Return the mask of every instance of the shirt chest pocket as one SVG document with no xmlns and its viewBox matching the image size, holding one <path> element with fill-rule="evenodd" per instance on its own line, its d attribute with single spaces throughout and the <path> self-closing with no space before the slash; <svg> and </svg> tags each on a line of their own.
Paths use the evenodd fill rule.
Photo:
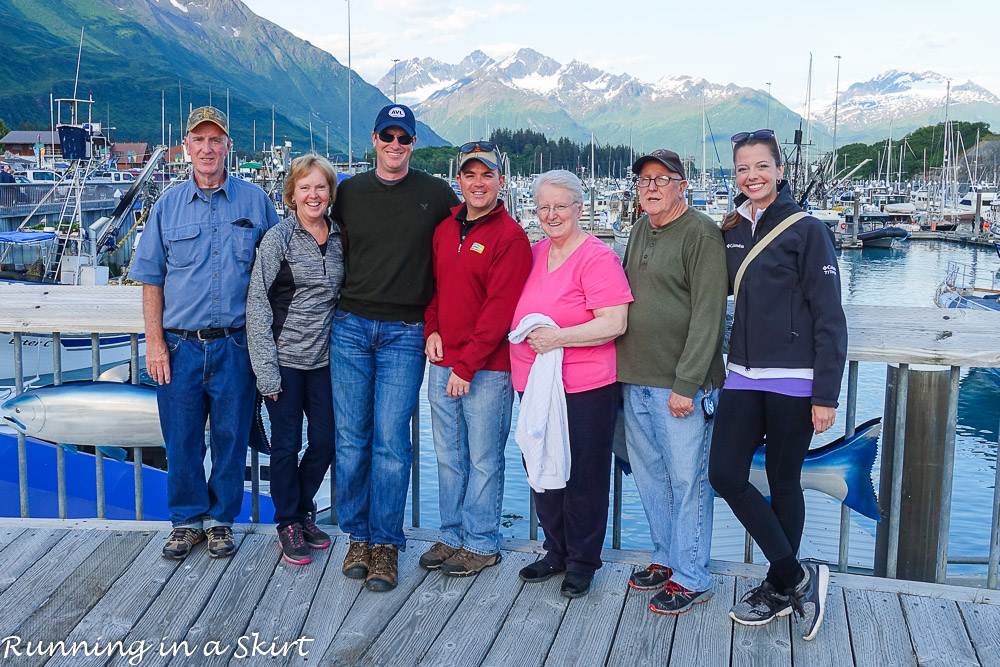
<svg viewBox="0 0 1000 667">
<path fill-rule="evenodd" d="M 240 262 L 251 264 L 254 258 L 255 250 L 258 237 L 258 230 L 254 227 L 242 227 L 231 225 L 231 231 L 232 247 L 235 258 Z"/>
<path fill-rule="evenodd" d="M 167 259 L 168 264 L 177 267 L 184 267 L 192 265 L 198 259 L 200 229 L 199 225 L 184 225 L 163 233 L 166 241 Z"/>
</svg>

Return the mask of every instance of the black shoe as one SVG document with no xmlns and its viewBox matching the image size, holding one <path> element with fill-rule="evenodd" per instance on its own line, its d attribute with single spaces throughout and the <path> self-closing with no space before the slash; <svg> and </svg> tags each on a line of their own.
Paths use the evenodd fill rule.
<svg viewBox="0 0 1000 667">
<path fill-rule="evenodd" d="M 560 593 L 564 596 L 570 598 L 578 598 L 588 593 L 593 579 L 593 575 L 576 572 L 567 571 L 560 589 Z"/>
<path fill-rule="evenodd" d="M 662 588 L 670 579 L 672 575 L 672 570 L 668 567 L 655 564 L 651 564 L 645 570 L 633 573 L 630 577 L 629 582 L 630 587 L 639 590 L 652 590 Z"/>
<path fill-rule="evenodd" d="M 766 579 L 762 584 L 752 589 L 735 605 L 731 609 L 729 615 L 735 621 L 743 625 L 756 626 L 767 624 L 776 617 L 788 616 L 792 611 L 790 602 L 788 597 L 778 592 Z"/>
<path fill-rule="evenodd" d="M 816 635 L 824 617 L 825 603 L 829 581 L 829 569 L 825 564 L 803 563 L 802 568 L 805 574 L 802 580 L 794 588 L 786 589 L 785 594 L 789 596 L 792 607 L 798 616 L 803 625 L 803 639 L 812 640 Z"/>
<path fill-rule="evenodd" d="M 306 542 L 301 525 L 296 523 L 278 530 L 278 539 L 282 554 L 283 559 L 289 563 L 298 565 L 311 563 L 310 549 Z"/>
<path fill-rule="evenodd" d="M 671 580 L 667 582 L 665 587 L 651 599 L 650 608 L 653 612 L 671 615 L 681 614 L 689 610 L 693 605 L 707 602 L 712 596 L 712 590 L 698 591 L 691 591 Z"/>
<path fill-rule="evenodd" d="M 227 526 L 214 526 L 207 531 L 208 541 L 208 549 L 210 557 L 215 558 L 230 557 L 236 550 L 236 545 L 231 527 Z"/>
<path fill-rule="evenodd" d="M 563 572 L 565 570 L 551 566 L 544 558 L 538 560 L 533 563 L 526 566 L 519 571 L 519 576 L 524 582 L 533 583 L 537 583 L 546 581 L 556 574 Z"/>
<path fill-rule="evenodd" d="M 186 527 L 179 527 L 173 529 L 164 546 L 162 552 L 162 557 L 175 560 L 182 560 L 188 556 L 193 546 L 202 541 L 205 537 L 205 533 L 203 530 Z"/>
<path fill-rule="evenodd" d="M 311 516 L 308 517 L 300 524 L 303 538 L 307 546 L 314 549 L 325 549 L 331 544 L 330 536 L 325 532 L 318 528 Z"/>
</svg>

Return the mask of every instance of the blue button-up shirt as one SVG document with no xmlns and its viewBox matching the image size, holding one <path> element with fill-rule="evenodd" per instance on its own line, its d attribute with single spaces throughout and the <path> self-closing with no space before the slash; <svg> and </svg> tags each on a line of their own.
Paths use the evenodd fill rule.
<svg viewBox="0 0 1000 667">
<path fill-rule="evenodd" d="M 279 221 L 275 208 L 261 188 L 230 175 L 210 198 L 205 196 L 191 179 L 165 192 L 154 204 L 135 252 L 129 272 L 130 280 L 164 287 L 163 327 L 190 330 L 205 328 L 238 327 L 245 324 L 246 298 L 256 247 L 265 232 Z"/>
</svg>

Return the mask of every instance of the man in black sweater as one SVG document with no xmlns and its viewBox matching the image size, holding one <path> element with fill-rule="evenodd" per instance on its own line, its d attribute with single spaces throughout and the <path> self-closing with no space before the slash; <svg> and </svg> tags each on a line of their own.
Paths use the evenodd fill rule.
<svg viewBox="0 0 1000 667">
<path fill-rule="evenodd" d="M 415 406 L 425 367 L 423 317 L 433 292 L 432 241 L 435 228 L 460 201 L 447 182 L 408 167 L 416 136 L 414 113 L 404 105 L 389 105 L 379 112 L 371 138 L 377 155 L 376 168 L 345 180 L 338 189 L 333 215 L 344 235 L 346 275 L 333 321 L 330 363 L 336 426 L 337 516 L 341 527 L 352 540 L 342 569 L 346 577 L 364 580 L 371 591 L 389 591 L 398 584 L 397 551 L 406 547 L 402 527 L 412 454 L 409 421 Z"/>
</svg>

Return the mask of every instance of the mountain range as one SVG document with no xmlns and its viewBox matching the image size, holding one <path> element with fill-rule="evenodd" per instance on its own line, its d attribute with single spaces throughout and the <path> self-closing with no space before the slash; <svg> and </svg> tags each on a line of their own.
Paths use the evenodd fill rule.
<svg viewBox="0 0 1000 667">
<path fill-rule="evenodd" d="M 638 151 L 667 146 L 688 155 L 701 154 L 703 104 L 709 125 L 704 134 L 715 137 L 723 154 L 731 132 L 751 126 L 762 127 L 767 121 L 784 136 L 790 136 L 799 123 L 799 116 L 764 92 L 732 84 L 714 84 L 700 78 L 670 74 L 651 84 L 626 74 L 615 75 L 576 60 L 564 65 L 532 49 L 523 48 L 499 62 L 476 50 L 455 66 L 428 58 L 403 61 L 375 84 L 390 97 L 395 89 L 399 101 L 415 104 L 415 111 L 447 140 L 457 143 L 484 136 L 488 127 L 529 128 L 551 137 L 566 136 L 576 141 L 589 141 L 592 131 L 600 144 L 632 144 Z M 707 150 L 710 156 L 715 152 L 710 142 Z"/>
<path fill-rule="evenodd" d="M 630 143 L 645 149 L 666 145 L 686 154 L 700 153 L 702 105 L 717 146 L 725 146 L 732 131 L 769 125 L 785 140 L 790 140 L 802 117 L 762 91 L 734 84 L 716 84 L 697 77 L 669 74 L 652 84 L 625 74 L 615 75 L 576 61 L 564 65 L 532 49 L 523 49 L 499 62 L 476 50 L 456 65 L 424 57 L 400 63 L 375 84 L 387 95 L 397 94 L 400 101 L 413 104 L 418 113 L 449 141 L 459 142 L 484 135 L 486 127 L 528 128 L 554 136 L 564 135 L 578 141 L 589 141 L 591 131 L 600 144 Z M 837 107 L 838 145 L 857 141 L 872 142 L 885 138 L 891 127 L 894 136 L 944 120 L 947 79 L 934 72 L 903 72 L 891 70 L 871 80 L 854 84 L 839 94 Z M 1000 98 L 969 80 L 951 86 L 949 113 L 952 119 L 992 122 L 1000 130 Z M 823 151 L 832 146 L 834 104 L 814 106 L 812 141 Z"/>
<path fill-rule="evenodd" d="M 22 124 L 49 127 L 49 95 L 64 99 L 72 96 L 81 31 L 84 27 L 78 98 L 94 94 L 94 120 L 118 126 L 118 138 L 161 142 L 161 100 L 165 98 L 166 122 L 172 124 L 175 142 L 190 107 L 212 103 L 225 110 L 228 89 L 232 134 L 239 150 L 250 150 L 256 121 L 256 144 L 270 143 L 272 104 L 275 110 L 275 139 L 290 138 L 294 151 L 308 149 L 310 120 L 315 149 L 324 151 L 328 127 L 330 148 L 346 153 L 348 142 L 348 71 L 333 56 L 253 13 L 238 0 L 0 0 L 0 40 L 4 45 L 0 74 L 5 89 L 0 102 L 0 116 L 13 129 Z M 357 155 L 370 145 L 371 126 L 379 109 L 391 101 L 355 73 L 351 78 L 353 152 Z M 427 126 L 420 126 L 421 145 L 439 145 L 444 141 Z"/>
</svg>

